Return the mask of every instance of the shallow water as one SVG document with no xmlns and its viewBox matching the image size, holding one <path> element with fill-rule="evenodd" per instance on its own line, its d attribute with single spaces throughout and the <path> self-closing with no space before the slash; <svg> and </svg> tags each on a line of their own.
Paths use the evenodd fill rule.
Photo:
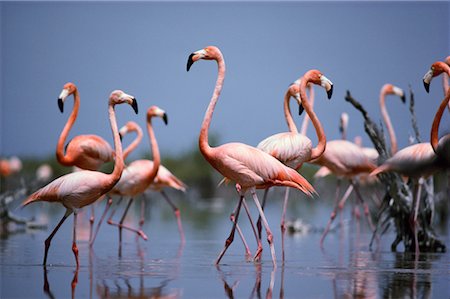
<svg viewBox="0 0 450 299">
<path fill-rule="evenodd" d="M 284 298 L 449 298 L 450 264 L 450 253 L 430 254 L 420 254 L 419 260 L 415 262 L 414 255 L 390 252 L 390 244 L 394 238 L 393 232 L 386 233 L 371 252 L 368 246 L 371 234 L 363 217 L 360 221 L 351 216 L 351 207 L 345 208 L 340 226 L 336 227 L 328 236 L 322 251 L 319 245 L 321 231 L 328 218 L 331 206 L 322 200 L 291 200 L 287 214 L 288 218 L 299 217 L 314 228 L 307 234 L 287 234 L 285 241 L 286 262 L 282 265 L 279 225 L 281 210 L 281 196 L 279 191 L 266 208 L 267 218 L 273 230 L 278 266 L 273 268 L 267 242 L 263 243 L 264 249 L 261 263 L 246 262 L 244 249 L 238 235 L 218 267 L 213 264 L 232 226 L 228 217 L 237 200 L 228 201 L 219 198 L 211 202 L 188 200 L 179 197 L 174 200 L 180 207 L 186 239 L 185 246 L 181 244 L 175 220 L 169 207 L 159 195 L 151 194 L 145 209 L 146 221 L 143 229 L 149 237 L 148 241 L 138 240 L 133 233 L 125 231 L 123 243 L 119 250 L 117 229 L 104 223 L 93 249 L 88 248 L 90 208 L 79 215 L 78 240 L 80 259 L 80 270 L 75 272 L 75 260 L 71 249 L 73 216 L 69 218 L 52 241 L 46 269 L 41 266 L 44 250 L 44 241 L 65 212 L 58 204 L 38 203 L 16 212 L 23 216 L 35 215 L 38 222 L 48 222 L 47 229 L 35 230 L 11 226 L 12 233 L 4 236 L 0 242 L 1 286 L 1 298 L 68 298 L 72 296 L 79 298 Z M 254 252 L 256 245 L 248 222 L 242 210 L 240 223 L 250 247 Z M 140 201 L 136 201 L 127 220 L 130 225 L 138 224 Z M 438 235 L 449 247 L 448 224 Z M 103 202 L 96 205 L 97 220 L 103 210 Z M 248 199 L 248 203 L 255 215 L 254 204 Z"/>
</svg>

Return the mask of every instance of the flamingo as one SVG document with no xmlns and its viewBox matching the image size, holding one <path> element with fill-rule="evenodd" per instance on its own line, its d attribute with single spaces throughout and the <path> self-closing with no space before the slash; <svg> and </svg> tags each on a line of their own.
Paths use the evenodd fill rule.
<svg viewBox="0 0 450 299">
<path fill-rule="evenodd" d="M 178 228 L 182 242 L 183 244 L 185 241 L 185 239 L 181 221 L 180 212 L 164 190 L 165 187 L 169 187 L 180 191 L 185 192 L 187 187 L 183 182 L 174 175 L 164 166 L 160 164 L 156 177 L 150 185 L 149 189 L 159 192 L 165 199 L 171 207 L 177 219 Z M 143 135 L 142 130 L 138 124 L 134 121 L 130 121 L 118 131 L 122 139 L 126 134 L 132 132 L 136 132 L 137 136 L 132 142 L 124 151 L 123 156 L 125 160 L 130 153 L 135 150 L 141 141 Z M 141 230 L 144 223 L 144 213 L 143 213 L 145 209 L 144 204 L 145 201 L 143 199 L 141 209 L 141 218 L 139 224 Z"/>
<path fill-rule="evenodd" d="M 212 46 L 191 53 L 188 59 L 187 66 L 187 71 L 189 71 L 193 63 L 201 59 L 206 60 L 216 60 L 218 67 L 218 75 L 213 93 L 202 123 L 199 139 L 199 147 L 200 151 L 204 157 L 211 165 L 215 169 L 226 178 L 237 183 L 238 191 L 240 197 L 236 211 L 236 216 L 230 234 L 225 243 L 224 248 L 217 258 L 215 264 L 219 264 L 221 259 L 229 246 L 233 241 L 241 205 L 246 192 L 250 191 L 263 223 L 267 234 L 267 239 L 270 247 L 273 266 L 275 269 L 276 265 L 275 249 L 273 243 L 273 236 L 266 218 L 260 204 L 256 193 L 256 189 L 264 189 L 273 186 L 289 186 L 300 190 L 310 196 L 316 192 L 310 183 L 297 172 L 293 169 L 286 166 L 272 156 L 256 148 L 243 143 L 228 143 L 215 147 L 210 146 L 208 140 L 208 132 L 214 109 L 219 98 L 224 82 L 226 68 L 224 58 L 219 48 Z"/>
<path fill-rule="evenodd" d="M 107 223 L 118 226 L 119 232 L 119 242 L 121 245 L 122 237 L 122 229 L 124 228 L 136 233 L 147 241 L 147 237 L 141 229 L 138 230 L 130 227 L 123 224 L 128 211 L 136 196 L 143 193 L 150 185 L 154 180 L 157 175 L 160 164 L 160 157 L 158 145 L 155 136 L 152 125 L 152 118 L 156 116 L 161 118 L 167 126 L 167 116 L 165 111 L 156 106 L 150 106 L 147 111 L 147 128 L 153 157 L 153 161 L 145 159 L 136 160 L 129 164 L 124 170 L 120 180 L 109 193 L 110 196 L 115 195 L 126 196 L 130 197 L 127 205 L 119 223 L 114 222 L 111 220 L 113 213 Z M 107 211 L 113 202 L 108 199 L 104 212 L 100 221 L 97 226 L 96 230 L 90 244 L 92 246 L 101 224 Z"/>
<path fill-rule="evenodd" d="M 289 128 L 289 132 L 280 133 L 270 136 L 259 143 L 256 147 L 273 156 L 287 166 L 296 170 L 300 169 L 303 163 L 318 158 L 325 151 L 326 141 L 326 137 L 322 126 L 318 118 L 306 97 L 306 87 L 310 83 L 322 86 L 327 92 L 328 99 L 332 97 L 333 83 L 318 70 L 310 70 L 304 74 L 302 78 L 298 80 L 289 87 L 284 98 L 284 111 L 286 120 Z M 290 112 L 289 103 L 291 96 L 295 98 L 300 106 L 300 113 L 305 110 L 308 116 L 312 121 L 318 137 L 318 143 L 316 147 L 312 148 L 312 142 L 305 134 L 299 134 Z M 284 199 L 282 216 L 280 225 L 281 229 L 282 243 L 282 259 L 284 262 L 284 249 L 285 217 L 288 201 L 289 192 L 287 187 Z M 262 207 L 264 207 L 267 189 L 266 188 L 264 196 Z M 262 251 L 259 247 L 257 252 Z"/>
<path fill-rule="evenodd" d="M 444 97 L 449 89 L 449 76 L 450 75 L 444 74 L 442 78 L 443 83 L 443 87 L 444 95 Z M 450 66 L 450 56 L 447 56 L 445 60 L 445 63 Z M 447 107 L 450 112 L 450 102 Z"/>
<path fill-rule="evenodd" d="M 64 86 L 58 98 L 58 106 L 62 114 L 64 111 L 64 104 L 67 98 L 72 94 L 75 102 L 71 113 L 59 137 L 56 150 L 56 158 L 61 165 L 68 166 L 74 166 L 77 172 L 79 169 L 86 170 L 97 170 L 105 163 L 112 161 L 114 158 L 114 152 L 109 143 L 99 136 L 90 134 L 91 135 L 80 135 L 76 136 L 65 145 L 67 137 L 77 118 L 80 104 L 80 96 L 76 85 L 71 82 L 67 82 Z M 91 205 L 90 230 L 90 237 L 92 237 L 92 229 L 94 221 L 94 205 Z"/>
<path fill-rule="evenodd" d="M 434 118 L 431 130 L 431 135 L 430 142 L 435 153 L 442 158 L 448 163 L 450 163 L 450 133 L 438 139 L 438 132 L 441 119 L 446 106 L 449 105 L 450 89 L 448 89 L 444 98 Z M 429 92 L 429 88 L 432 78 L 438 76 L 443 73 L 448 76 L 450 76 L 450 68 L 449 64 L 442 62 L 438 61 L 438 62 L 433 63 L 429 71 L 425 75 L 423 79 L 424 86 L 427 92 Z"/>
<path fill-rule="evenodd" d="M 380 107 L 382 116 L 388 131 L 390 137 L 391 147 L 391 153 L 392 155 L 396 153 L 398 149 L 397 141 L 395 132 L 386 107 L 385 102 L 386 95 L 396 95 L 400 97 L 402 102 L 405 103 L 406 99 L 404 91 L 400 88 L 391 84 L 385 84 L 382 88 L 380 92 Z"/>
<path fill-rule="evenodd" d="M 66 208 L 66 212 L 58 224 L 45 241 L 45 251 L 43 265 L 46 266 L 48 251 L 50 247 L 52 239 L 63 223 L 72 213 L 74 214 L 72 250 L 75 256 L 77 268 L 79 268 L 78 251 L 76 240 L 76 227 L 78 210 L 87 205 L 93 204 L 97 200 L 112 189 L 119 180 L 121 176 L 124 166 L 122 155 L 122 148 L 119 136 L 118 131 L 115 113 L 115 105 L 126 103 L 132 106 L 135 112 L 139 112 L 136 100 L 133 96 L 127 94 L 120 90 L 115 90 L 110 94 L 108 107 L 110 124 L 114 138 L 115 157 L 116 156 L 113 172 L 109 174 L 97 171 L 87 170 L 80 171 L 67 174 L 56 179 L 32 194 L 22 203 L 22 207 L 35 202 L 40 201 L 56 202 L 61 204 Z"/>
</svg>

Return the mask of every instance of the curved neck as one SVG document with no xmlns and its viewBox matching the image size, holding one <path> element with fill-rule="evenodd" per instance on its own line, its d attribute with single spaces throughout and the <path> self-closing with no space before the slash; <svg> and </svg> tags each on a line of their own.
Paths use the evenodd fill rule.
<svg viewBox="0 0 450 299">
<path fill-rule="evenodd" d="M 326 146 L 326 139 L 325 134 L 323 128 L 321 124 L 309 103 L 306 94 L 306 87 L 309 81 L 308 79 L 302 81 L 300 87 L 300 95 L 303 107 L 310 118 L 313 125 L 316 131 L 318 139 L 318 145 L 311 150 L 311 160 L 315 159 L 321 156 L 325 150 Z"/>
<path fill-rule="evenodd" d="M 220 95 L 222 89 L 225 76 L 225 63 L 223 57 L 220 55 L 217 59 L 218 69 L 218 75 L 214 91 L 209 104 L 206 112 L 204 118 L 201 128 L 199 139 L 199 147 L 201 152 L 205 158 L 210 157 L 211 153 L 211 148 L 208 141 L 208 132 L 210 124 L 214 109 Z"/>
<path fill-rule="evenodd" d="M 305 135 L 306 135 L 310 119 L 309 115 L 307 113 L 304 118 L 302 122 L 300 134 Z M 312 87 L 312 84 L 308 84 L 307 86 L 309 90 L 309 95 L 308 100 L 310 104 L 311 108 L 315 107 L 314 106 L 314 97 L 315 99 L 314 90 Z"/>
<path fill-rule="evenodd" d="M 109 115 L 110 123 L 113 135 L 115 152 L 115 162 L 113 171 L 110 175 L 110 187 L 112 188 L 119 180 L 121 176 L 122 172 L 124 168 L 124 163 L 122 149 L 122 145 L 120 140 L 114 108 L 114 104 L 109 104 Z"/>
<path fill-rule="evenodd" d="M 292 116 L 289 103 L 290 101 L 291 95 L 289 89 L 288 89 L 284 97 L 284 112 L 286 121 L 290 132 L 293 133 L 298 133 L 298 131 Z"/>
<path fill-rule="evenodd" d="M 151 117 L 147 122 L 147 129 L 149 137 L 152 152 L 153 156 L 153 167 L 149 175 L 148 180 L 149 184 L 153 181 L 157 174 L 159 169 L 160 163 L 160 155 L 158 146 L 154 133 L 151 122 Z"/>
<path fill-rule="evenodd" d="M 395 132 L 392 125 L 390 118 L 385 105 L 385 95 L 382 91 L 380 94 L 380 107 L 382 116 L 388 131 L 391 143 L 391 154 L 394 155 L 397 151 L 397 142 Z"/>
<path fill-rule="evenodd" d="M 123 152 L 123 160 L 127 160 L 126 159 L 131 152 L 135 150 L 140 143 L 143 137 L 143 135 L 142 131 L 140 127 L 136 127 L 136 128 L 132 130 L 135 131 L 137 135 L 135 139 L 132 142 Z"/>
<path fill-rule="evenodd" d="M 66 141 L 68 135 L 77 117 L 79 109 L 80 101 L 78 90 L 76 89 L 73 94 L 74 96 L 74 105 L 71 113 L 61 133 L 57 144 L 56 155 L 58 162 L 66 166 L 71 166 L 72 162 L 70 157 L 66 156 L 64 153 L 64 145 Z"/>
<path fill-rule="evenodd" d="M 450 101 L 450 89 L 449 91 L 448 89 L 445 97 L 441 103 L 439 108 L 434 118 L 431 131 L 431 136 L 430 140 L 434 151 L 437 153 L 437 149 L 439 141 L 438 136 L 438 132 L 440 123 L 443 113 L 445 110 Z"/>
</svg>

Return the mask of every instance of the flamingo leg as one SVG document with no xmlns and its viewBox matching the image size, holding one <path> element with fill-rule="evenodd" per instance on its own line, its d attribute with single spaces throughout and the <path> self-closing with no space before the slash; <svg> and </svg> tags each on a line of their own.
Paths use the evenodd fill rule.
<svg viewBox="0 0 450 299">
<path fill-rule="evenodd" d="M 260 238 L 258 238 L 258 234 L 257 233 L 256 228 L 253 221 L 251 217 L 250 211 L 246 202 L 245 197 L 243 200 L 243 205 L 244 207 L 253 231 L 257 244 L 257 250 L 256 252 L 260 254 L 255 254 L 256 258 L 254 261 L 259 261 L 260 255 L 262 251 L 262 243 Z"/>
<path fill-rule="evenodd" d="M 132 199 L 131 197 L 127 205 L 119 223 L 113 222 L 111 218 L 112 218 L 114 211 L 113 212 L 109 220 L 108 219 L 108 224 L 116 226 L 119 228 L 119 243 L 123 242 L 122 241 L 122 229 L 126 229 L 135 233 L 140 236 L 145 240 L 149 239 L 148 238 L 145 233 L 141 230 L 139 230 L 123 224 L 126 216 L 133 201 L 133 197 Z"/>
<path fill-rule="evenodd" d="M 76 268 L 78 271 L 79 267 L 78 248 L 76 242 L 76 235 L 77 217 L 77 212 L 74 212 L 73 232 L 73 237 L 72 250 L 74 254 L 76 261 Z"/>
<path fill-rule="evenodd" d="M 261 220 L 261 216 L 259 216 L 257 222 L 257 226 L 259 239 L 263 238 L 262 237 L 262 233 L 261 235 L 262 229 Z M 269 189 L 268 187 L 267 189 L 265 189 L 261 206 L 262 206 L 263 211 L 266 203 L 267 197 L 267 196 Z"/>
<path fill-rule="evenodd" d="M 164 191 L 165 190 L 161 190 L 160 192 L 168 203 L 172 208 L 176 218 L 177 218 L 177 221 L 179 233 L 181 238 L 181 241 L 184 245 L 185 241 L 185 237 L 183 229 L 179 210 Z"/>
<path fill-rule="evenodd" d="M 363 205 L 364 209 L 364 213 L 367 219 L 369 226 L 373 232 L 375 229 L 375 227 L 371 218 L 371 217 L 368 205 L 363 199 L 359 190 L 359 188 L 356 183 L 352 180 L 350 180 L 351 185 L 353 185 L 356 195 L 359 200 Z"/>
<path fill-rule="evenodd" d="M 338 204 L 339 209 L 340 219 L 340 224 L 342 228 L 343 222 L 343 214 L 342 212 L 346 202 L 351 194 L 353 192 L 354 188 L 352 184 L 350 184 L 347 189 L 342 198 L 339 202 L 339 206 Z"/>
<path fill-rule="evenodd" d="M 244 195 L 241 194 L 240 197 L 237 208 L 236 209 L 236 217 L 235 217 L 232 229 L 228 238 L 226 239 L 224 248 L 220 253 L 215 263 L 217 266 L 220 262 L 220 261 L 228 248 L 230 246 L 234 239 L 234 236 L 240 211 Z"/>
<path fill-rule="evenodd" d="M 417 220 L 418 216 L 418 212 L 420 204 L 421 195 L 423 180 L 421 177 L 416 183 L 417 188 L 416 186 L 417 191 L 416 193 L 414 207 L 414 211 L 412 225 L 414 233 L 415 244 L 415 248 L 416 260 L 418 259 L 418 255 L 420 251 L 419 247 L 418 236 L 418 230 L 417 225 L 418 221 Z"/>
<path fill-rule="evenodd" d="M 91 204 L 91 215 L 89 220 L 90 224 L 90 233 L 89 240 L 91 240 L 92 239 L 93 229 L 95 217 L 95 211 L 94 204 L 95 203 Z"/>
<path fill-rule="evenodd" d="M 60 227 L 67 218 L 67 217 L 71 215 L 73 211 L 68 209 L 66 209 L 66 211 L 64 215 L 60 221 L 52 232 L 49 236 L 45 241 L 44 243 L 45 245 L 45 251 L 43 263 L 44 268 L 46 265 L 47 257 L 49 248 L 51 244 L 51 241 L 54 236 L 59 229 Z"/>
<path fill-rule="evenodd" d="M 251 189 L 251 193 L 258 210 L 261 217 L 262 222 L 265 228 L 267 235 L 267 241 L 268 241 L 271 252 L 273 267 L 276 268 L 276 259 L 274 246 L 273 241 L 273 235 L 271 231 L 268 223 L 263 210 L 259 202 L 255 189 Z"/>
<path fill-rule="evenodd" d="M 251 255 L 251 252 L 243 234 L 238 224 L 236 226 L 236 229 L 242 241 L 245 248 L 246 254 L 245 252 L 246 260 L 248 260 Z M 233 212 L 230 216 L 230 219 L 234 224 L 235 220 L 235 213 Z"/>
<path fill-rule="evenodd" d="M 141 202 L 140 213 L 139 228 L 141 231 L 145 222 L 145 198 L 142 198 Z"/>
<path fill-rule="evenodd" d="M 113 198 L 109 197 L 105 205 L 105 209 L 95 230 L 95 231 L 91 237 L 89 242 L 89 246 L 92 247 L 94 243 L 99 230 L 101 225 L 102 224 L 107 213 L 112 204 L 112 199 Z"/>
<path fill-rule="evenodd" d="M 285 219 L 286 213 L 289 197 L 289 188 L 286 188 L 284 200 L 283 204 L 283 208 L 280 226 L 281 230 L 281 234 L 282 252 L 282 261 L 284 264 L 285 259 L 284 240 L 286 228 L 285 223 Z"/>
<path fill-rule="evenodd" d="M 338 206 L 338 202 L 340 191 L 341 179 L 338 179 L 337 182 L 335 197 L 335 204 L 333 210 L 330 215 L 330 219 L 329 219 L 326 227 L 321 237 L 320 242 L 320 247 L 323 248 L 323 243 L 325 239 L 325 238 L 329 231 L 332 223 L 336 216 L 336 214 Z"/>
</svg>

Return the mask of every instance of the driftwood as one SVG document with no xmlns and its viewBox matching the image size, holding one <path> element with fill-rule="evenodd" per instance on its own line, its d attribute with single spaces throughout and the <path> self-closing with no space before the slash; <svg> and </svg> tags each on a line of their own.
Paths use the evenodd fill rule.
<svg viewBox="0 0 450 299">
<path fill-rule="evenodd" d="M 386 194 L 383 200 L 383 203 L 378 214 L 377 225 L 374 236 L 381 230 L 383 232 L 393 223 L 397 235 L 391 246 L 391 250 L 395 251 L 399 243 L 402 241 L 406 252 L 415 252 L 415 238 L 413 224 L 413 196 L 412 191 L 408 184 L 404 182 L 399 174 L 391 172 L 385 173 L 379 174 L 378 177 L 386 188 Z M 445 246 L 435 235 L 431 226 L 431 213 L 427 204 L 422 204 L 419 213 L 418 224 L 418 240 L 420 252 L 442 252 L 446 250 Z M 351 96 L 348 90 L 345 100 L 352 104 L 356 109 L 360 111 L 364 119 L 364 128 L 379 154 L 379 162 L 383 162 L 390 157 L 390 152 L 387 148 L 382 130 L 372 121 L 367 112 L 361 104 Z M 420 139 L 417 128 L 416 139 Z M 413 112 L 414 102 L 410 108 Z M 429 192 L 423 192 L 425 197 Z M 415 122 L 415 115 L 413 117 Z"/>
</svg>

